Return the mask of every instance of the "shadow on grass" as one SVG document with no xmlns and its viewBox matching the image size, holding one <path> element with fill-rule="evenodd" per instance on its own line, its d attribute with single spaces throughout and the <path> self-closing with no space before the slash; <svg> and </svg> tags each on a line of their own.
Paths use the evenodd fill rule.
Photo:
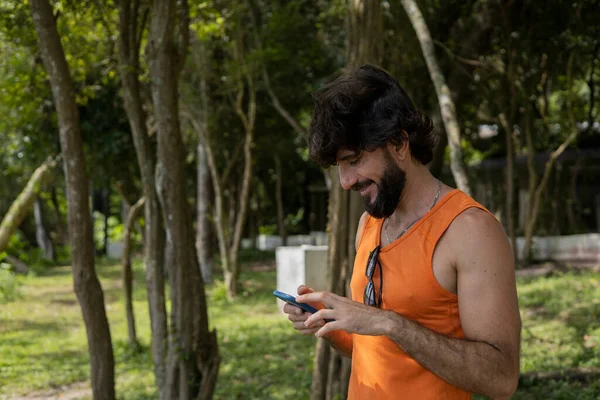
<svg viewBox="0 0 600 400">
<path fill-rule="evenodd" d="M 71 325 L 57 322 L 40 322 L 32 320 L 22 319 L 2 319 L 0 322 L 0 333 L 13 332 L 19 332 L 19 337 L 24 338 L 28 331 L 33 331 L 34 335 L 31 336 L 45 336 L 43 335 L 49 331 L 57 331 L 61 332 L 66 331 L 71 328 Z M 10 339 L 3 338 L 3 344 L 6 344 Z M 37 340 L 35 337 L 32 340 Z"/>
</svg>

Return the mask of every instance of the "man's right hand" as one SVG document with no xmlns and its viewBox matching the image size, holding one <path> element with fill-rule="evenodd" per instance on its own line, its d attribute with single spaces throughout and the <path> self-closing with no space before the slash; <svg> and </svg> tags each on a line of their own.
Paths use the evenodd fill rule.
<svg viewBox="0 0 600 400">
<path fill-rule="evenodd" d="M 318 321 L 313 325 L 308 327 L 303 324 L 312 314 L 290 304 L 286 303 L 283 308 L 284 313 L 288 314 L 288 318 L 293 324 L 294 328 L 304 335 L 312 335 L 320 329 L 324 324 L 322 320 Z M 301 295 L 314 292 L 313 290 L 303 285 L 300 285 L 297 290 L 297 294 Z M 318 309 L 324 308 L 320 303 L 307 303 L 310 305 Z"/>
</svg>

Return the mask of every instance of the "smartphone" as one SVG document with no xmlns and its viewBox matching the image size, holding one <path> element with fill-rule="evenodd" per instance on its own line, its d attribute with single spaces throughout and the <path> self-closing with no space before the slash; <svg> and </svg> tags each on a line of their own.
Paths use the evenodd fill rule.
<svg viewBox="0 0 600 400">
<path fill-rule="evenodd" d="M 298 307 L 307 312 L 309 312 L 313 314 L 319 311 L 315 308 L 305 303 L 300 303 L 296 302 L 295 297 L 292 296 L 286 293 L 275 290 L 273 294 L 280 299 L 294 306 Z M 334 320 L 329 319 L 325 319 L 325 322 L 331 322 Z"/>
<path fill-rule="evenodd" d="M 304 303 L 300 303 L 296 302 L 295 297 L 292 296 L 286 293 L 275 290 L 272 294 L 291 305 L 298 307 L 307 312 L 309 312 L 313 314 L 319 311 L 315 308 L 309 305 Z"/>
</svg>

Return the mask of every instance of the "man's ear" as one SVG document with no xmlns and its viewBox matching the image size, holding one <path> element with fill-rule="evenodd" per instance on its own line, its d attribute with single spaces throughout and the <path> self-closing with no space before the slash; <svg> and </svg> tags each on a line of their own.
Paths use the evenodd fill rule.
<svg viewBox="0 0 600 400">
<path fill-rule="evenodd" d="M 408 135 L 406 131 L 402 130 L 401 135 L 402 139 L 400 143 L 391 144 L 392 149 L 391 147 L 390 151 L 394 154 L 394 156 L 398 159 L 403 161 L 407 159 L 409 155 L 410 151 L 409 146 L 409 140 Z"/>
</svg>

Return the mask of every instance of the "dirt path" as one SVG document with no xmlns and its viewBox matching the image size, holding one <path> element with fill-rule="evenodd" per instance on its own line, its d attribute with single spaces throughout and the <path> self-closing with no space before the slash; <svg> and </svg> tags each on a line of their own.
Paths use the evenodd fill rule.
<svg viewBox="0 0 600 400">
<path fill-rule="evenodd" d="M 89 382 L 79 382 L 71 385 L 65 385 L 52 389 L 43 390 L 29 393 L 29 394 L 19 397 L 11 398 L 15 400 L 37 400 L 41 399 L 56 400 L 75 400 L 92 399 L 92 393 Z"/>
</svg>

